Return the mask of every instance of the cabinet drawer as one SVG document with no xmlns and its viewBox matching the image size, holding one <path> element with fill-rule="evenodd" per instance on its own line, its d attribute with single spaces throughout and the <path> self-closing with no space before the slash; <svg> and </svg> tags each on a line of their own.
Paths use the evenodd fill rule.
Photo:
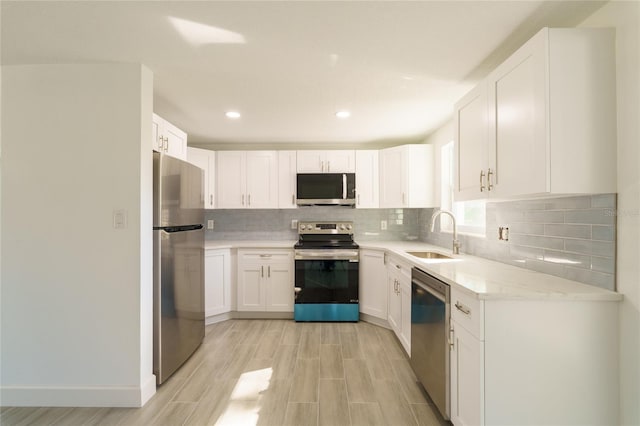
<svg viewBox="0 0 640 426">
<path fill-rule="evenodd" d="M 484 306 L 483 302 L 475 297 L 471 294 L 452 287 L 450 297 L 451 295 L 451 315 L 452 319 L 462 326 L 475 337 L 482 341 L 484 340 Z"/>
<path fill-rule="evenodd" d="M 259 262 L 263 263 L 267 262 L 272 263 L 288 263 L 292 262 L 293 256 L 293 250 L 283 249 L 285 250 L 239 250 L 238 252 L 239 260 L 244 263 L 247 262 Z"/>
</svg>

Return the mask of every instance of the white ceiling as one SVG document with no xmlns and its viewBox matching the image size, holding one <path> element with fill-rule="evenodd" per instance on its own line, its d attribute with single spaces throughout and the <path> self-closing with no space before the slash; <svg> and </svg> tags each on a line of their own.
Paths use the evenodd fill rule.
<svg viewBox="0 0 640 426">
<path fill-rule="evenodd" d="M 411 2 L 389 1 L 257 1 L 139 1 L 81 1 L 59 2 L 1 1 L 1 64 L 113 62 L 141 62 L 154 72 L 154 110 L 189 133 L 189 144 L 306 143 L 378 143 L 421 140 L 451 116 L 453 103 L 490 70 L 543 26 L 573 26 L 604 4 L 599 1 L 433 1 Z M 228 120 L 223 114 L 230 109 L 241 111 L 240 120 Z M 335 117 L 336 110 L 349 109 L 353 115 L 344 121 Z"/>
</svg>

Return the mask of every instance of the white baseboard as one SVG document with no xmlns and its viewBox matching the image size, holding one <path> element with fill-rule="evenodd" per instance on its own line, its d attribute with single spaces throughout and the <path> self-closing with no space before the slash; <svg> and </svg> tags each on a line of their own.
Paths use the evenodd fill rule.
<svg viewBox="0 0 640 426">
<path fill-rule="evenodd" d="M 155 392 L 155 375 L 150 379 L 143 387 L 127 386 L 119 387 L 115 386 L 111 387 L 57 387 L 35 386 L 0 386 L 0 406 L 29 407 L 141 407 Z"/>
</svg>

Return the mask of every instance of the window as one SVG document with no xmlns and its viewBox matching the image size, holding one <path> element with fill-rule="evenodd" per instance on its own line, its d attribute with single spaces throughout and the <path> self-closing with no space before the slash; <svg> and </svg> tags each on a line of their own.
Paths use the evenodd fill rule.
<svg viewBox="0 0 640 426">
<path fill-rule="evenodd" d="M 484 200 L 466 201 L 454 202 L 454 157 L 453 140 L 441 147 L 441 209 L 452 211 L 456 218 L 458 230 L 461 233 L 478 234 L 485 235 L 485 206 L 486 202 Z M 451 219 L 447 216 L 441 214 L 440 219 L 440 232 L 453 232 Z"/>
</svg>

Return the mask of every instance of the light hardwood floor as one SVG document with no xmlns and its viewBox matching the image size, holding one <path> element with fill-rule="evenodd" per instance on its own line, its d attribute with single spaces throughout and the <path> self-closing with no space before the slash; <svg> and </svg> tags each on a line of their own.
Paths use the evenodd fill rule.
<svg viewBox="0 0 640 426">
<path fill-rule="evenodd" d="M 0 425 L 275 425 L 316 425 L 338 426 L 342 425 L 391 426 L 414 425 L 446 425 L 417 383 L 404 352 L 391 331 L 365 322 L 353 323 L 299 323 L 283 320 L 231 320 L 207 326 L 204 343 L 179 371 L 157 390 L 153 398 L 142 408 L 92 408 L 2 407 Z"/>
</svg>

